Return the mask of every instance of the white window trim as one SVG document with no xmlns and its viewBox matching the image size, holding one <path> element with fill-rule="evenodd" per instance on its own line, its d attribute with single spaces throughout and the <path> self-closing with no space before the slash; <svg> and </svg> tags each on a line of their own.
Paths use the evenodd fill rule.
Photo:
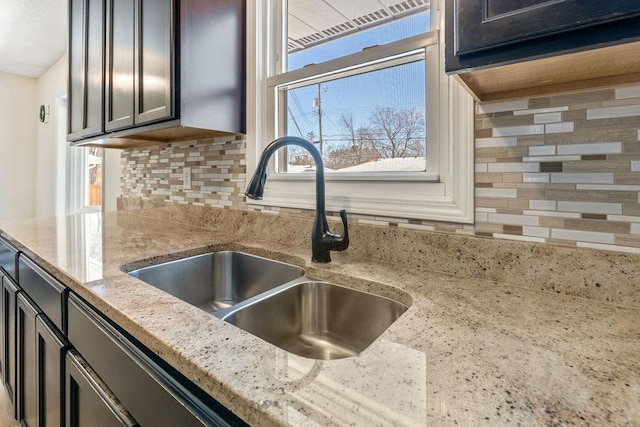
<svg viewBox="0 0 640 427">
<path fill-rule="evenodd" d="M 427 173 L 423 178 L 402 179 L 400 174 L 393 175 L 383 181 L 375 177 L 354 181 L 343 176 L 327 177 L 326 192 L 326 205 L 328 210 L 346 209 L 350 213 L 379 216 L 465 223 L 473 223 L 474 215 L 474 148 L 473 141 L 474 119 L 474 101 L 453 78 L 446 76 L 441 63 L 444 59 L 444 31 L 439 31 L 439 64 L 429 64 L 428 73 L 440 72 L 440 85 L 438 96 L 428 96 L 427 108 L 439 111 L 439 135 L 427 135 L 443 143 L 438 153 L 440 182 L 429 182 Z M 267 103 L 269 96 L 267 83 L 268 51 L 266 43 L 274 32 L 269 26 L 274 21 L 265 19 L 269 11 L 267 0 L 251 3 L 247 14 L 247 184 L 254 171 L 263 148 L 271 141 L 277 125 L 269 117 Z M 315 209 L 315 197 L 313 183 L 314 176 L 292 176 L 270 174 L 262 201 L 247 200 L 248 206 L 265 206 Z M 444 24 L 443 7 L 435 8 L 440 2 L 432 1 L 432 19 L 438 20 L 442 29 Z M 365 181 L 376 181 L 375 186 Z"/>
</svg>

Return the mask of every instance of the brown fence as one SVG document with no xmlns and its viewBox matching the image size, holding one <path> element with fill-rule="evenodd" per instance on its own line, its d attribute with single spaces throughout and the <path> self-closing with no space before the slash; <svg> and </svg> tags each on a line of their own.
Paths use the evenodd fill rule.
<svg viewBox="0 0 640 427">
<path fill-rule="evenodd" d="M 89 205 L 92 206 L 99 206 L 101 205 L 102 197 L 102 187 L 99 185 L 89 185 Z"/>
</svg>

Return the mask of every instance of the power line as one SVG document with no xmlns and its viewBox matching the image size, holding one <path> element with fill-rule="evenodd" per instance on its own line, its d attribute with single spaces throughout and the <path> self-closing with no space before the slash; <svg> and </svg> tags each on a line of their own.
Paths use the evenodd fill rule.
<svg viewBox="0 0 640 427">
<path fill-rule="evenodd" d="M 305 137 L 304 136 L 301 131 L 299 126 L 294 116 L 293 115 L 289 106 L 287 106 L 288 111 L 301 137 Z"/>
</svg>

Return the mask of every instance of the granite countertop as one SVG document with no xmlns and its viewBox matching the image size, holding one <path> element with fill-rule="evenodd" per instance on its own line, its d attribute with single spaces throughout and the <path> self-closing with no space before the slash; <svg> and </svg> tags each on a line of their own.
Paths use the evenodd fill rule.
<svg viewBox="0 0 640 427">
<path fill-rule="evenodd" d="M 229 234 L 228 230 L 195 227 L 122 212 L 0 222 L 0 234 L 243 419 L 253 425 L 580 425 L 640 425 L 640 310 L 483 280 L 357 259 L 346 253 L 332 254 L 334 261 L 327 265 L 311 265 L 309 247 L 268 243 Z M 411 307 L 377 340 L 357 357 L 329 361 L 317 361 L 295 356 L 123 273 L 122 266 L 142 260 L 161 260 L 173 252 L 186 254 L 219 249 L 237 249 L 303 266 L 309 276 L 396 298 Z"/>
</svg>

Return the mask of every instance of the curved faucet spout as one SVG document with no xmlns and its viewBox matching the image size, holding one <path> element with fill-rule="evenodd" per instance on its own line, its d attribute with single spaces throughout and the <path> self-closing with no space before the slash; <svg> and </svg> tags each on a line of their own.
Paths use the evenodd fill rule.
<svg viewBox="0 0 640 427">
<path fill-rule="evenodd" d="M 267 176 L 267 166 L 270 158 L 278 149 L 288 145 L 295 145 L 305 149 L 310 153 L 315 162 L 316 174 L 316 215 L 312 232 L 312 261 L 325 263 L 330 261 L 330 250 L 341 251 L 346 250 L 349 243 L 347 215 L 343 209 L 340 213 L 344 229 L 343 235 L 331 233 L 327 221 L 325 209 L 325 192 L 324 167 L 321 153 L 315 145 L 307 140 L 297 137 L 285 136 L 270 143 L 265 149 L 262 154 L 255 172 L 245 192 L 246 197 L 258 200 L 262 199 Z"/>
</svg>

